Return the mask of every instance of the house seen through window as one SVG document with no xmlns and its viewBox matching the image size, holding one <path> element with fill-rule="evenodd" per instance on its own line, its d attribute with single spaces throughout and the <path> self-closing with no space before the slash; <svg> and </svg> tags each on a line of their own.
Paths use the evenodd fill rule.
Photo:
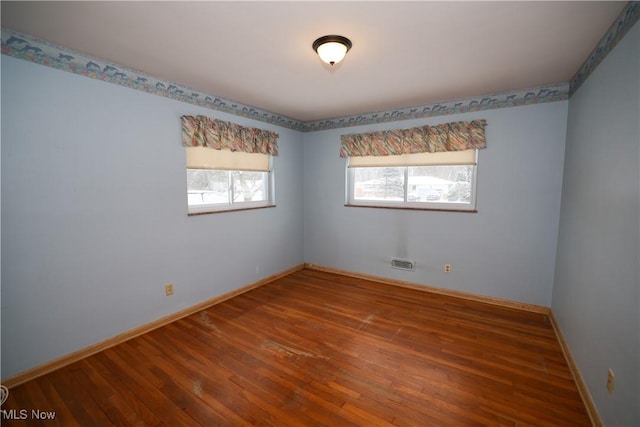
<svg viewBox="0 0 640 427">
<path fill-rule="evenodd" d="M 476 170 L 476 150 L 468 150 L 468 152 L 454 153 L 447 153 L 447 160 L 443 162 L 440 153 L 427 153 L 419 155 L 392 156 L 388 158 L 372 157 L 349 158 L 347 174 L 348 185 L 347 204 L 350 205 L 451 210 L 475 210 Z"/>
<path fill-rule="evenodd" d="M 478 150 L 486 148 L 485 119 L 469 121 L 462 121 L 410 128 L 342 135 L 341 140 L 340 157 L 347 159 L 347 169 L 346 206 L 369 206 L 373 207 L 476 211 L 476 190 Z"/>
<path fill-rule="evenodd" d="M 352 168 L 353 196 L 353 202 L 363 202 L 370 201 L 381 202 L 424 203 L 445 204 L 449 203 L 462 205 L 471 204 L 473 197 L 473 183 L 474 167 L 470 165 L 449 165 L 443 166 L 387 167 L 370 167 Z"/>
</svg>

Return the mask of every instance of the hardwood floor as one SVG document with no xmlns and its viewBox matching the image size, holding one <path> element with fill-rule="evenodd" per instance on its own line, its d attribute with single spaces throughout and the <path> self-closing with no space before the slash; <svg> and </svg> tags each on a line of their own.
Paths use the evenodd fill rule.
<svg viewBox="0 0 640 427">
<path fill-rule="evenodd" d="M 99 426 L 120 425 L 185 426 L 251 425 L 306 426 L 394 425 L 403 426 L 587 426 L 591 424 L 547 316 L 305 269 L 12 389 L 3 408 L 3 425 Z M 44 422 L 36 420 L 32 411 L 55 412 L 55 419 Z"/>
</svg>

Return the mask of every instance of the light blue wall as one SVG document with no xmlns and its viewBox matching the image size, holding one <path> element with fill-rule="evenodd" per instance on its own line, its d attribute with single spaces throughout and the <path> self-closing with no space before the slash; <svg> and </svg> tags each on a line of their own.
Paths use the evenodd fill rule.
<svg viewBox="0 0 640 427">
<path fill-rule="evenodd" d="M 2 377 L 6 377 L 276 273 L 303 262 L 302 171 L 302 135 L 297 132 L 217 112 L 3 56 L 2 61 Z M 206 114 L 245 125 L 278 131 L 281 155 L 275 159 L 276 208 L 188 217 L 186 202 L 185 150 L 181 145 L 181 114 Z M 175 283 L 175 296 L 164 297 L 164 283 Z"/>
<path fill-rule="evenodd" d="M 551 301 L 560 204 L 567 109 L 567 101 L 385 124 L 304 134 L 305 208 L 305 261 L 340 269 L 529 303 L 549 306 Z M 339 157 L 340 134 L 406 127 L 471 119 L 486 119 L 488 147 L 479 153 L 477 204 L 478 213 L 461 213 L 344 207 L 345 161 Z M 417 262 L 416 271 L 410 272 L 392 269 L 389 262 L 391 257 L 409 258 Z M 452 264 L 452 273 L 443 273 L 445 263 Z"/>
<path fill-rule="evenodd" d="M 606 426 L 640 426 L 640 298 L 639 294 L 640 236 L 640 25 L 636 24 L 621 42 L 603 61 L 569 101 L 569 108 L 563 193 L 553 301 L 553 311 Z M 616 390 L 610 396 L 606 388 L 607 372 L 611 367 L 616 375 Z"/>
</svg>

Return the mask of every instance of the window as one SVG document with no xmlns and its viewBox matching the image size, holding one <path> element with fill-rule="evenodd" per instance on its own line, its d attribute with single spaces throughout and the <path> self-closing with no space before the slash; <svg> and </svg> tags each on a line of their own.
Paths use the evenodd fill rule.
<svg viewBox="0 0 640 427">
<path fill-rule="evenodd" d="M 272 206 L 273 202 L 271 156 L 266 154 L 235 152 L 199 147 L 187 147 L 187 189 L 188 209 L 190 214 L 255 208 Z"/>
<path fill-rule="evenodd" d="M 475 211 L 477 156 L 476 149 L 455 152 L 410 154 L 406 155 L 370 157 L 350 157 L 347 170 L 347 205 L 361 206 L 404 208 L 471 211 Z"/>
<path fill-rule="evenodd" d="M 347 169 L 346 203 L 350 206 L 364 206 L 465 211 L 475 211 L 476 193 L 477 150 L 486 148 L 486 138 L 485 133 L 486 119 L 469 121 L 460 121 L 430 126 L 342 135 L 341 140 L 340 157 L 348 158 Z"/>
</svg>

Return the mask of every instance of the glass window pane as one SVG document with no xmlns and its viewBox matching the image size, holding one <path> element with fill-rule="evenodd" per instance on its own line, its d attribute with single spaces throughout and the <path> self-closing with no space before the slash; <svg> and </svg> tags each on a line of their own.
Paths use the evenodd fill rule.
<svg viewBox="0 0 640 427">
<path fill-rule="evenodd" d="M 407 202 L 453 203 L 471 203 L 472 198 L 471 193 L 472 189 L 473 165 L 455 165 L 453 166 L 426 166 L 408 167 L 408 187 Z"/>
<path fill-rule="evenodd" d="M 267 173 L 263 172 L 235 171 L 231 172 L 233 184 L 233 202 L 236 203 L 244 202 L 267 201 Z"/>
<path fill-rule="evenodd" d="M 188 205 L 225 204 L 229 204 L 229 172 L 220 170 L 187 169 Z"/>
<path fill-rule="evenodd" d="M 353 173 L 354 181 L 353 196 L 355 200 L 376 200 L 396 202 L 404 202 L 404 168 L 392 167 L 368 167 L 366 168 L 355 168 Z"/>
</svg>

